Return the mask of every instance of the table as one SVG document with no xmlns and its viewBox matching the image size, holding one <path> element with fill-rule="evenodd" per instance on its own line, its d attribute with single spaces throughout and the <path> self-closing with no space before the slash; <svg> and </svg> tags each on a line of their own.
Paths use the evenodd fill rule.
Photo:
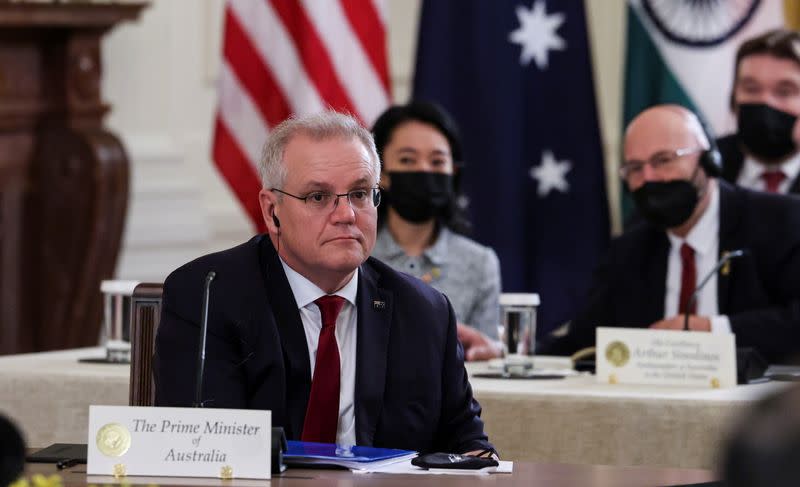
<svg viewBox="0 0 800 487">
<path fill-rule="evenodd" d="M 561 380 L 524 381 L 472 378 L 474 394 L 481 403 L 487 432 L 505 460 L 598 465 L 631 465 L 713 469 L 728 427 L 738 414 L 750 403 L 785 386 L 777 383 L 767 383 L 722 390 L 701 390 L 597 384 L 592 376 L 579 376 Z M 128 401 L 129 367 L 125 365 L 77 363 L 78 357 L 103 356 L 103 349 L 94 348 L 0 357 L 0 411 L 14 419 L 24 431 L 28 445 L 46 446 L 54 442 L 86 443 L 87 439 L 88 409 L 89 404 L 126 405 Z M 536 367 L 562 365 L 556 358 L 536 358 Z M 487 369 L 486 363 L 467 366 L 471 373 Z"/>
<path fill-rule="evenodd" d="M 603 384 L 596 381 L 594 376 L 586 374 L 559 380 L 471 379 L 474 395 L 481 404 L 487 433 L 504 458 L 535 461 L 611 465 L 639 465 L 713 469 L 730 427 L 747 407 L 756 400 L 786 387 L 786 383 L 763 383 L 716 390 Z M 534 359 L 534 368 L 556 368 L 569 366 L 568 358 L 542 357 Z M 469 363 L 466 367 L 471 374 L 487 371 L 487 363 Z"/>
<path fill-rule="evenodd" d="M 94 344 L 102 326 L 103 303 L 99 288 L 101 280 L 113 275 L 119 255 L 129 199 L 130 163 L 119 136 L 108 130 L 104 121 L 111 108 L 101 90 L 107 87 L 103 75 L 103 64 L 114 51 L 103 50 L 103 38 L 116 24 L 137 19 L 147 2 L 10 2 L 0 1 L 0 160 L 0 219 L 4 233 L 0 241 L 0 355 Z M 147 90 L 136 93 L 148 102 L 157 98 Z M 126 59 L 112 60 L 112 65 L 126 65 Z M 145 64 L 129 68 L 144 71 Z"/>
<path fill-rule="evenodd" d="M 97 485 L 126 484 L 189 485 L 223 487 L 351 487 L 369 486 L 374 487 L 406 487 L 410 485 L 422 487 L 460 487 L 464 485 L 487 484 L 500 487 L 507 486 L 531 487 L 537 485 L 548 486 L 615 487 L 638 487 L 658 485 L 678 485 L 712 481 L 715 475 L 706 470 L 644 467 L 621 467 L 553 464 L 536 464 L 518 461 L 514 466 L 514 473 L 493 475 L 484 477 L 460 476 L 366 474 L 357 475 L 346 471 L 290 469 L 270 481 L 201 479 L 141 477 L 116 480 L 111 477 L 91 477 L 87 480 L 85 465 L 80 465 L 58 472 L 52 464 L 27 464 L 26 476 L 37 473 L 61 475 L 64 487 L 84 486 L 90 483 Z"/>
<path fill-rule="evenodd" d="M 123 364 L 103 364 L 79 363 L 77 359 L 88 357 L 104 357 L 105 351 L 100 347 L 62 351 L 4 356 L 0 357 L 0 412 L 12 418 L 22 429 L 28 445 L 46 446 L 54 442 L 69 443 L 87 443 L 88 405 L 128 405 L 130 366 Z"/>
</svg>

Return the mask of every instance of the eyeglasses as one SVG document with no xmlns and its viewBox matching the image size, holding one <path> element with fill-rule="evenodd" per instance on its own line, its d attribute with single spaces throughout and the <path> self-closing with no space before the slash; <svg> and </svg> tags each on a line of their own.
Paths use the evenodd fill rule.
<svg viewBox="0 0 800 487">
<path fill-rule="evenodd" d="M 650 165 L 654 170 L 658 170 L 666 166 L 680 158 L 685 156 L 704 151 L 705 149 L 701 147 L 693 147 L 691 148 L 682 148 L 675 150 L 666 150 L 657 152 L 646 161 L 635 160 L 625 161 L 619 169 L 619 174 L 621 178 L 627 180 L 633 178 L 638 178 L 642 177 L 645 165 Z"/>
<path fill-rule="evenodd" d="M 379 206 L 381 199 L 381 193 L 379 187 L 355 189 L 345 193 L 339 194 L 327 192 L 311 192 L 304 196 L 299 196 L 274 188 L 271 191 L 286 195 L 304 202 L 307 206 L 315 211 L 332 211 L 337 208 L 340 197 L 346 197 L 348 202 L 352 209 L 357 211 Z"/>
</svg>

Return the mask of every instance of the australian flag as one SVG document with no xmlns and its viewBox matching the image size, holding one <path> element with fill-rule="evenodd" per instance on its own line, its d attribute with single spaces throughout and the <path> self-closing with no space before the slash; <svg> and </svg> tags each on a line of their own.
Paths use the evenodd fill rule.
<svg viewBox="0 0 800 487">
<path fill-rule="evenodd" d="M 464 143 L 464 184 L 477 240 L 494 248 L 500 257 L 504 292 L 539 292 L 541 299 L 537 335 L 541 336 L 573 317 L 587 292 L 594 266 L 607 248 L 609 236 L 608 205 L 583 0 L 424 0 L 421 15 L 414 92 L 415 99 L 436 101 L 446 108 L 459 123 Z"/>
</svg>

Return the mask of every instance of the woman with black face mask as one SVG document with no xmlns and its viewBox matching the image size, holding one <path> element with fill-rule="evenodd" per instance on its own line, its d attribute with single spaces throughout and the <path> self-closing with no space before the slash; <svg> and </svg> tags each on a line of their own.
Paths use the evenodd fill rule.
<svg viewBox="0 0 800 487">
<path fill-rule="evenodd" d="M 417 277 L 447 295 L 453 306 L 459 325 L 458 333 L 468 360 L 488 359 L 500 355 L 500 348 L 496 341 L 499 316 L 500 273 L 498 259 L 494 251 L 465 237 L 470 225 L 459 202 L 460 193 L 461 151 L 456 127 L 452 119 L 438 106 L 424 102 L 412 102 L 406 105 L 391 107 L 379 117 L 372 129 L 382 166 L 381 182 L 383 201 L 379 207 L 378 236 L 372 255 L 396 269 Z"/>
</svg>

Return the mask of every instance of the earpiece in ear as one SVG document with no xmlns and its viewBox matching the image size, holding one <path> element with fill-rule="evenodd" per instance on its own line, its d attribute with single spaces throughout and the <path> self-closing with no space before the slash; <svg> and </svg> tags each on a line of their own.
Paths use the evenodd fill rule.
<svg viewBox="0 0 800 487">
<path fill-rule="evenodd" d="M 699 161 L 706 174 L 711 177 L 721 177 L 723 161 L 713 133 L 702 116 L 693 113 L 694 120 L 695 119 L 708 143 L 709 147 L 701 155 Z"/>
<path fill-rule="evenodd" d="M 276 215 L 275 215 L 273 211 L 272 218 L 274 225 L 278 228 L 280 228 L 280 222 Z"/>
</svg>

